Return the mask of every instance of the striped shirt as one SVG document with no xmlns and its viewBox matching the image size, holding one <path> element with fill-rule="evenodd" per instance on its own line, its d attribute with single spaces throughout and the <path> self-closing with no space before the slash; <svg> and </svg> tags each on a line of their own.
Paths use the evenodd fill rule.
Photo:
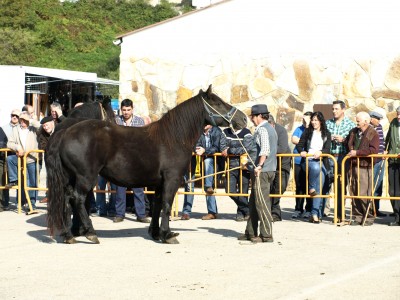
<svg viewBox="0 0 400 300">
<path fill-rule="evenodd" d="M 346 117 L 344 117 L 344 119 L 338 124 L 336 124 L 336 122 L 334 118 L 326 121 L 326 125 L 332 136 L 334 135 L 338 135 L 344 138 L 346 138 L 352 128 L 356 127 L 356 124 Z M 332 142 L 331 145 L 331 151 L 330 149 L 331 154 L 346 154 L 347 150 L 344 143 L 336 143 Z"/>
<path fill-rule="evenodd" d="M 118 125 L 134 127 L 141 127 L 145 125 L 143 118 L 134 115 L 132 118 L 130 123 L 129 124 L 125 123 L 123 116 L 117 116 L 116 118 L 116 122 Z"/>
<path fill-rule="evenodd" d="M 381 124 L 378 124 L 376 128 L 375 126 L 375 130 L 377 131 L 379 138 L 379 150 L 378 154 L 383 154 L 385 150 L 385 145 L 384 134 L 383 129 Z"/>
</svg>

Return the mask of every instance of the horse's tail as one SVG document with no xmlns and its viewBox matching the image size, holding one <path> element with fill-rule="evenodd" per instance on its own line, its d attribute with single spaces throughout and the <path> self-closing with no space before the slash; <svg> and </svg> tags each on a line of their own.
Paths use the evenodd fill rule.
<svg viewBox="0 0 400 300">
<path fill-rule="evenodd" d="M 45 157 L 47 176 L 47 186 L 48 190 L 47 195 L 48 199 L 47 212 L 47 218 L 48 226 L 51 235 L 54 235 L 55 230 L 65 228 L 66 224 L 66 206 L 64 194 L 66 183 L 67 185 L 67 180 L 60 156 L 59 152 L 60 150 L 59 146 L 60 146 L 65 130 L 63 130 L 53 134 L 47 146 Z"/>
</svg>

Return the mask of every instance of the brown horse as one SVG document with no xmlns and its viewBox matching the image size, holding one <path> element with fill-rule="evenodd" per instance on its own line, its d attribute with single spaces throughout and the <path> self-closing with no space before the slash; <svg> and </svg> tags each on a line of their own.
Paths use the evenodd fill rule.
<svg viewBox="0 0 400 300">
<path fill-rule="evenodd" d="M 91 241 L 99 243 L 97 236 L 85 208 L 86 195 L 96 183 L 98 174 L 119 186 L 132 187 L 148 187 L 155 190 L 155 198 L 149 232 L 153 239 L 168 243 L 177 243 L 177 233 L 171 232 L 169 225 L 169 217 L 173 201 L 184 174 L 189 165 L 193 147 L 200 136 L 205 125 L 226 126 L 232 125 L 236 128 L 244 128 L 248 122 L 245 114 L 225 102 L 211 92 L 211 85 L 206 92 L 201 90 L 199 94 L 177 106 L 168 112 L 158 121 L 143 127 L 125 127 L 97 120 L 89 120 L 81 122 L 54 135 L 46 159 L 48 195 L 48 225 L 52 233 L 56 229 L 60 229 L 67 243 L 76 242 L 70 230 L 71 208 L 76 208 L 84 230 L 83 234 Z M 161 228 L 158 222 L 161 213 Z"/>
</svg>

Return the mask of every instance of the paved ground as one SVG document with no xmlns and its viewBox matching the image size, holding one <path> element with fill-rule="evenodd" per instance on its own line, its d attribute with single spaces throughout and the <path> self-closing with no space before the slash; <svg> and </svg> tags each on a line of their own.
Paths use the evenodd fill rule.
<svg viewBox="0 0 400 300">
<path fill-rule="evenodd" d="M 173 220 L 170 224 L 173 230 L 180 233 L 178 245 L 167 245 L 155 242 L 147 235 L 147 225 L 135 221 L 130 214 L 123 223 L 113 224 L 111 219 L 96 217 L 92 219 L 101 241 L 99 245 L 90 244 L 85 238 L 79 238 L 79 243 L 74 245 L 58 243 L 49 237 L 46 229 L 44 204 L 38 205 L 41 213 L 29 216 L 19 215 L 14 211 L 0 212 L 0 299 L 180 299 L 184 298 L 197 299 L 203 298 L 222 299 L 400 299 L 400 227 L 389 227 L 384 224 L 391 218 L 379 219 L 372 227 L 351 226 L 335 227 L 329 219 L 318 225 L 301 220 L 295 221 L 290 220 L 294 199 L 286 199 L 283 203 L 285 221 L 274 224 L 274 244 L 254 244 L 237 241 L 236 237 L 244 231 L 245 223 L 234 222 L 235 208 L 233 202 L 224 197 L 218 197 L 219 219 L 210 221 L 202 221 L 201 217 L 207 208 L 203 197 L 196 197 L 193 218 L 188 221 Z M 390 212 L 390 202 L 382 201 L 383 211 Z"/>
</svg>

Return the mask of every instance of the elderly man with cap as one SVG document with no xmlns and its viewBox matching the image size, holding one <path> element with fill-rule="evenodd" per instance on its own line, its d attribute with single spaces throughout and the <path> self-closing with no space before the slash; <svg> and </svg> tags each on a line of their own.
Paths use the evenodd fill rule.
<svg viewBox="0 0 400 300">
<path fill-rule="evenodd" d="M 40 122 L 41 126 L 38 132 L 38 137 L 39 149 L 45 151 L 49 140 L 51 135 L 53 134 L 55 127 L 55 118 L 54 120 L 52 116 L 48 116 L 43 118 Z M 46 203 L 47 201 L 47 197 L 46 197 L 42 199 L 41 198 L 40 203 Z M 40 158 L 39 156 L 40 161 L 42 161 L 42 153 L 40 153 Z"/>
<path fill-rule="evenodd" d="M 373 179 L 374 184 L 373 188 L 374 196 L 378 197 L 382 196 L 383 180 L 385 168 L 385 160 L 378 158 L 374 160 L 374 181 Z M 383 128 L 379 121 L 384 117 L 380 113 L 373 111 L 369 113 L 371 118 L 370 123 L 375 129 L 378 134 L 379 138 L 379 150 L 378 154 L 384 154 L 385 150 L 385 142 Z M 380 203 L 380 199 L 375 199 L 374 201 L 376 212 L 376 216 L 380 217 L 384 217 L 387 215 L 379 211 Z"/>
<path fill-rule="evenodd" d="M 370 115 L 366 112 L 359 112 L 356 116 L 357 127 L 353 128 L 349 134 L 347 143 L 349 151 L 348 156 L 352 157 L 350 160 L 350 172 L 348 173 L 349 183 L 349 191 L 351 196 L 360 196 L 352 199 L 352 212 L 353 218 L 350 222 L 350 225 L 372 225 L 374 221 L 375 217 L 371 212 L 369 202 L 370 201 L 367 197 L 373 194 L 373 187 L 371 183 L 373 178 L 372 169 L 373 166 L 371 157 L 364 157 L 373 154 L 378 154 L 379 148 L 379 138 L 378 134 L 370 124 Z"/>
<path fill-rule="evenodd" d="M 270 187 L 274 179 L 277 165 L 276 159 L 278 139 L 275 129 L 268 123 L 269 113 L 267 105 L 263 104 L 252 105 L 251 112 L 251 120 L 256 127 L 253 138 L 253 147 L 249 153 L 250 157 L 248 168 L 251 173 L 252 188 L 249 201 L 250 217 L 247 223 L 245 233 L 237 238 L 240 240 L 250 240 L 255 243 L 268 242 L 273 242 L 272 227 L 273 219 L 271 213 L 271 198 L 269 197 Z M 260 233 L 258 235 L 258 221 L 260 221 L 259 230 Z"/>
<path fill-rule="evenodd" d="M 400 155 L 400 105 L 396 110 L 397 114 L 397 118 L 394 118 L 389 125 L 389 129 L 386 136 L 386 147 L 388 154 L 393 154 Z M 400 158 L 388 158 L 388 173 L 389 195 L 392 197 L 400 197 Z M 400 200 L 391 200 L 392 205 L 394 214 L 394 220 L 387 225 L 391 226 L 400 226 Z"/>
<path fill-rule="evenodd" d="M 7 157 L 9 184 L 5 187 L 10 188 L 18 184 L 18 161 L 17 157 L 23 157 L 27 151 L 38 149 L 37 134 L 37 128 L 29 125 L 30 121 L 30 116 L 28 112 L 22 112 L 19 116 L 19 126 L 14 127 L 8 140 L 7 147 L 14 151 L 17 155 Z M 37 153 L 30 153 L 27 157 L 27 185 L 30 187 L 36 187 L 36 167 Z M 32 205 L 35 209 L 37 191 L 30 191 L 29 193 Z M 21 194 L 23 198 L 21 202 L 25 202 L 25 194 L 23 190 Z"/>
<path fill-rule="evenodd" d="M 39 149 L 44 150 L 46 150 L 46 147 L 50 137 L 53 133 L 55 128 L 55 120 L 52 116 L 49 116 L 45 117 L 40 121 L 41 127 L 38 133 Z"/>
</svg>

